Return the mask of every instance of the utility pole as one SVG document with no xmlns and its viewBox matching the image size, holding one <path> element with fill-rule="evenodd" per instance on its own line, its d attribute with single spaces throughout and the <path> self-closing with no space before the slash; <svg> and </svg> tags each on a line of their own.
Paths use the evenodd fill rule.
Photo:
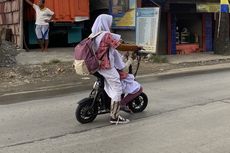
<svg viewBox="0 0 230 153">
<path fill-rule="evenodd" d="M 229 42 L 230 44 L 229 37 L 229 4 L 228 0 L 221 0 L 220 3 L 220 10 L 217 16 L 217 18 L 215 28 L 214 46 L 214 52 L 215 54 L 230 55 L 230 47 Z"/>
</svg>

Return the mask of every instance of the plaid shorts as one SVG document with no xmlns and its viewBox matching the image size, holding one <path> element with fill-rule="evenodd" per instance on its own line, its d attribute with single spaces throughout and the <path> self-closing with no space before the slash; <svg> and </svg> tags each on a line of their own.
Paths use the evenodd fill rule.
<svg viewBox="0 0 230 153">
<path fill-rule="evenodd" d="M 48 40 L 49 32 L 49 25 L 36 25 L 35 32 L 38 40 L 39 39 L 43 39 Z"/>
</svg>

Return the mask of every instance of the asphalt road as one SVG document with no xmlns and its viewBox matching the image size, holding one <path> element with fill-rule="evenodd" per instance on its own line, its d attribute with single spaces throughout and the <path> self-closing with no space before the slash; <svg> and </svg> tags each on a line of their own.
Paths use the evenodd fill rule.
<svg viewBox="0 0 230 153">
<path fill-rule="evenodd" d="M 88 95 L 89 91 L 84 91 L 55 97 L 46 99 L 35 100 L 6 105 L 0 105 L 0 153 L 45 153 L 49 152 L 56 153 L 116 153 L 210 153 L 228 153 L 230 149 L 230 76 L 230 71 L 225 71 L 221 72 L 216 72 L 192 75 L 185 75 L 170 77 L 149 77 L 139 78 L 149 99 L 149 104 L 145 112 L 132 115 L 124 113 L 122 114 L 131 119 L 131 123 L 117 126 L 108 124 L 108 114 L 97 117 L 93 123 L 85 125 L 77 123 L 74 116 L 77 101 Z"/>
</svg>

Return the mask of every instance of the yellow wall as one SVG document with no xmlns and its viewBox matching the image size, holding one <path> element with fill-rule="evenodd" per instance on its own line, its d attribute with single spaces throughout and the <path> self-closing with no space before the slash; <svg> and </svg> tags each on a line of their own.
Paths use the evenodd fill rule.
<svg viewBox="0 0 230 153">
<path fill-rule="evenodd" d="M 227 0 L 220 0 L 220 4 L 229 4 L 229 1 Z"/>
</svg>

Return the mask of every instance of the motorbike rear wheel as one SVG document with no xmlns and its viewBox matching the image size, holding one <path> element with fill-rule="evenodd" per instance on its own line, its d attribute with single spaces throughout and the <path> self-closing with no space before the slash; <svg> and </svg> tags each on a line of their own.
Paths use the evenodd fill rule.
<svg viewBox="0 0 230 153">
<path fill-rule="evenodd" d="M 96 106 L 92 108 L 90 108 L 93 102 L 93 98 L 86 98 L 81 101 L 81 102 L 78 106 L 76 110 L 75 114 L 77 121 L 78 121 L 83 124 L 89 123 L 91 122 L 97 117 L 98 109 Z"/>
<path fill-rule="evenodd" d="M 148 104 L 148 98 L 146 94 L 142 92 L 142 93 L 131 102 L 128 103 L 128 106 L 130 110 L 134 113 L 138 113 L 144 111 Z"/>
</svg>

